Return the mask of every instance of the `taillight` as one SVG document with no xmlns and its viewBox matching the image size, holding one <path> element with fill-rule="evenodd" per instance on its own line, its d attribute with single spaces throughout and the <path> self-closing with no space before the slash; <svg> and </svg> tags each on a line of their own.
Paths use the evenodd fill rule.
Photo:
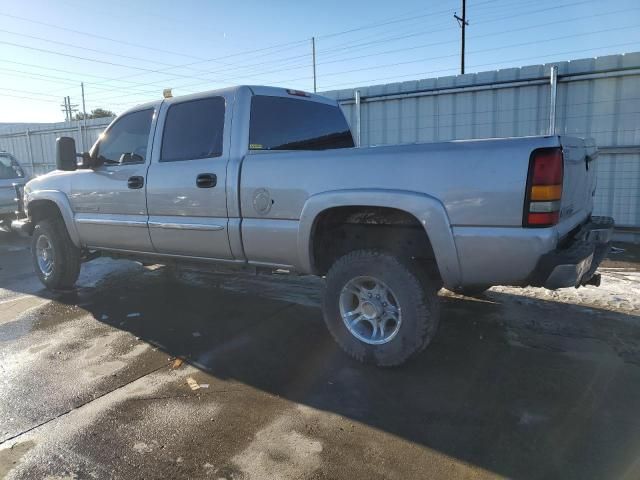
<svg viewBox="0 0 640 480">
<path fill-rule="evenodd" d="M 547 227 L 559 223 L 563 176 L 563 156 L 561 148 L 546 148 L 535 150 L 532 155 L 530 162 L 523 222 L 523 227 Z"/>
</svg>

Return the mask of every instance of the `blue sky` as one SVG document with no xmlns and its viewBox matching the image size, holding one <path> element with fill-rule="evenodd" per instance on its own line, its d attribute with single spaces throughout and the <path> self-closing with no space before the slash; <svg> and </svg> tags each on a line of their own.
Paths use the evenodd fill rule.
<svg viewBox="0 0 640 480">
<path fill-rule="evenodd" d="M 313 90 L 310 37 L 316 36 L 318 91 L 457 74 L 459 69 L 459 29 L 452 15 L 460 10 L 461 0 L 347 1 L 302 2 L 298 1 L 227 1 L 184 0 L 180 2 L 111 0 L 107 2 L 71 0 L 0 1 L 0 84 L 3 94 L 0 122 L 62 121 L 61 100 L 67 94 L 76 105 L 80 103 L 80 81 L 85 82 L 87 110 L 100 107 L 120 112 L 135 104 L 161 97 L 162 88 L 171 87 L 176 95 L 245 83 L 274 85 Z M 636 0 L 467 0 L 467 73 L 524 65 L 629 52 L 640 51 L 640 2 Z"/>
</svg>

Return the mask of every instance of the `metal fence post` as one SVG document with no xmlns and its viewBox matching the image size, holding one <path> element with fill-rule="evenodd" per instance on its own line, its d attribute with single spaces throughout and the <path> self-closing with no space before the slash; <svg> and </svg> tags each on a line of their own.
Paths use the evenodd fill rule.
<svg viewBox="0 0 640 480">
<path fill-rule="evenodd" d="M 85 152 L 86 151 L 85 147 L 85 143 L 84 136 L 82 130 L 82 125 L 80 121 L 78 119 L 77 121 L 78 125 L 77 127 L 78 129 L 79 139 L 81 143 L 81 152 Z"/>
<path fill-rule="evenodd" d="M 29 164 L 31 165 L 31 176 L 35 176 L 35 165 L 33 156 L 32 151 L 32 149 L 30 137 L 30 130 L 27 128 L 25 133 L 27 146 L 27 152 Z"/>
<path fill-rule="evenodd" d="M 361 110 L 360 91 L 356 89 L 355 94 L 355 135 L 356 137 L 355 142 L 357 147 L 361 147 Z"/>
<path fill-rule="evenodd" d="M 550 74 L 550 97 L 549 120 L 549 128 L 548 135 L 555 135 L 556 131 L 556 115 L 557 93 L 557 83 L 558 67 L 555 65 L 551 67 Z"/>
</svg>

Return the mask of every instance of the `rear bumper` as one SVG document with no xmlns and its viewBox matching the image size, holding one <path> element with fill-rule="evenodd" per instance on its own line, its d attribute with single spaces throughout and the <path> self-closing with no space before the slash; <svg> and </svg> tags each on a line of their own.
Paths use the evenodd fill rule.
<svg viewBox="0 0 640 480">
<path fill-rule="evenodd" d="M 531 277 L 530 284 L 534 286 L 540 286 L 550 289 L 555 289 L 569 287 L 577 287 L 587 284 L 599 285 L 599 276 L 595 273 L 598 267 L 607 255 L 610 249 L 611 238 L 614 226 L 614 220 L 610 217 L 600 217 L 594 216 L 577 232 L 568 245 L 561 249 L 555 250 L 544 255 L 540 259 Z"/>
</svg>

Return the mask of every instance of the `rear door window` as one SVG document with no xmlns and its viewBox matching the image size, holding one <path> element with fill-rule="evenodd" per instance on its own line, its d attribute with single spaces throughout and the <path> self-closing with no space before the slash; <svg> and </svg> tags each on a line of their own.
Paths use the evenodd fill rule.
<svg viewBox="0 0 640 480">
<path fill-rule="evenodd" d="M 257 95 L 252 98 L 251 107 L 249 149 L 254 150 L 315 150 L 349 148 L 354 146 L 352 135 L 342 112 L 338 106 L 305 100 L 282 97 Z"/>
<path fill-rule="evenodd" d="M 164 129 L 160 161 L 167 162 L 209 158 L 223 155 L 223 136 L 225 112 L 225 99 L 221 96 L 178 103 L 170 106 L 167 113 Z"/>
</svg>

